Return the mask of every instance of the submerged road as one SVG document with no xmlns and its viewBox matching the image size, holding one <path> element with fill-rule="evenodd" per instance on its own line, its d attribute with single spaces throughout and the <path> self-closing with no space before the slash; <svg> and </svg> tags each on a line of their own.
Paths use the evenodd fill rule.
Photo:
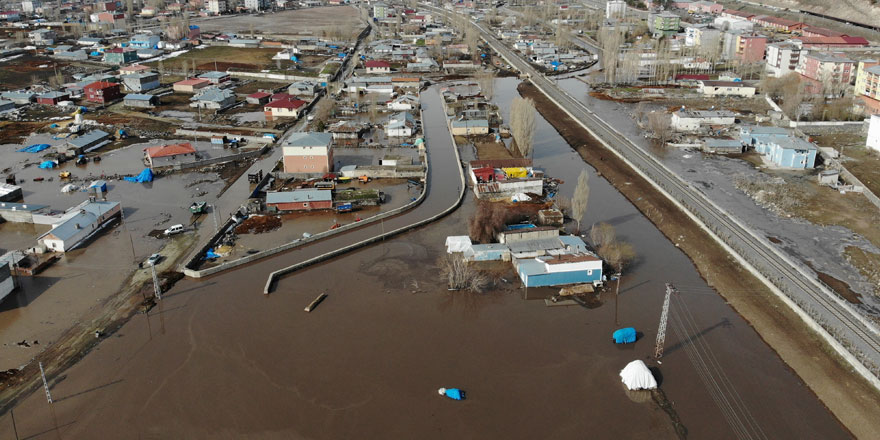
<svg viewBox="0 0 880 440">
<path fill-rule="evenodd" d="M 378 237 L 390 231 L 408 227 L 428 220 L 458 205 L 461 199 L 464 189 L 461 184 L 462 168 L 449 132 L 441 97 L 435 88 L 430 88 L 421 94 L 421 104 L 423 112 L 423 129 L 428 158 L 428 168 L 425 197 L 422 203 L 407 211 L 379 222 L 328 237 L 324 239 L 297 247 L 284 253 L 262 259 L 250 264 L 199 280 L 209 283 L 220 282 L 228 277 L 237 278 L 244 277 L 255 280 L 265 280 L 273 272 L 296 265 L 352 245 Z M 264 285 L 258 281 L 254 286 L 256 292 Z"/>
</svg>

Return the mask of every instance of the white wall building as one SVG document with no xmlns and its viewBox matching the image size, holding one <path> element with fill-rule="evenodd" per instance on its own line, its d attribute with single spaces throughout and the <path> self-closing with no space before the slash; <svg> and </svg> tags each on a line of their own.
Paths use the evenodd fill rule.
<svg viewBox="0 0 880 440">
<path fill-rule="evenodd" d="M 212 13 L 217 14 L 225 13 L 228 9 L 227 2 L 226 0 L 208 0 L 206 4 L 206 9 Z"/>
<path fill-rule="evenodd" d="M 672 113 L 671 124 L 674 130 L 684 132 L 692 132 L 700 130 L 703 127 L 714 126 L 732 126 L 735 122 L 735 117 L 734 113 L 726 110 L 712 111 L 680 110 Z"/>
<path fill-rule="evenodd" d="M 22 12 L 32 14 L 38 9 L 42 6 L 41 2 L 36 0 L 26 0 L 21 3 Z"/>
<path fill-rule="evenodd" d="M 880 115 L 872 115 L 870 120 L 870 124 L 868 132 L 867 141 L 866 145 L 868 149 L 872 149 L 876 151 L 880 151 Z"/>
<path fill-rule="evenodd" d="M 776 42 L 767 45 L 766 54 L 766 71 L 772 76 L 777 77 L 781 77 L 796 70 L 802 53 L 801 47 L 793 43 L 785 42 Z"/>
<path fill-rule="evenodd" d="M 626 14 L 627 8 L 626 2 L 622 0 L 609 0 L 606 4 L 606 18 L 625 18 Z"/>
<path fill-rule="evenodd" d="M 269 0 L 244 0 L 244 6 L 248 9 L 254 11 L 261 11 L 269 9 L 271 6 Z"/>
</svg>

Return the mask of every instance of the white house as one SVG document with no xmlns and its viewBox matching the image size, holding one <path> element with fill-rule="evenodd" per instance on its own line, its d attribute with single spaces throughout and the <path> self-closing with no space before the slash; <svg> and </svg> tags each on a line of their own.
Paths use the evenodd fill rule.
<svg viewBox="0 0 880 440">
<path fill-rule="evenodd" d="M 385 126 L 385 134 L 389 137 L 407 137 L 412 136 L 415 128 L 415 121 L 413 117 L 410 113 L 404 111 L 404 112 L 397 113 L 391 116 L 388 123 Z"/>
<path fill-rule="evenodd" d="M 89 237 L 98 231 L 112 218 L 121 215 L 121 206 L 119 202 L 103 201 L 86 201 L 70 209 L 61 217 L 60 221 L 54 224 L 52 229 L 38 238 L 50 251 L 63 252 L 69 251 L 76 247 Z"/>
<path fill-rule="evenodd" d="M 870 120 L 870 124 L 868 132 L 867 141 L 866 145 L 868 149 L 872 149 L 880 152 L 880 115 L 872 115 Z"/>
<path fill-rule="evenodd" d="M 391 110 L 399 111 L 412 110 L 418 107 L 419 103 L 418 98 L 411 95 L 402 95 L 397 98 L 387 103 L 387 108 Z"/>
<path fill-rule="evenodd" d="M 734 113 L 726 110 L 712 111 L 705 111 L 687 110 L 684 109 L 673 112 L 671 119 L 671 124 L 674 130 L 682 132 L 692 132 L 697 131 L 706 126 L 732 126 L 735 122 L 735 117 Z"/>
</svg>

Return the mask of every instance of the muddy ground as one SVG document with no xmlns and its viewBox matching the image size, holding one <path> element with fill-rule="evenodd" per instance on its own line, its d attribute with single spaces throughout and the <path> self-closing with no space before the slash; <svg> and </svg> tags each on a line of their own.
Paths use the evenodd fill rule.
<svg viewBox="0 0 880 440">
<path fill-rule="evenodd" d="M 522 94 L 535 100 L 538 110 L 576 150 L 579 154 L 619 190 L 671 240 L 677 244 L 692 260 L 706 281 L 722 295 L 756 330 L 761 336 L 807 384 L 839 419 L 859 438 L 869 438 L 875 434 L 875 422 L 880 416 L 880 394 L 864 380 L 851 372 L 846 363 L 831 352 L 830 348 L 789 309 L 772 295 L 762 283 L 738 264 L 713 240 L 690 219 L 641 177 L 628 167 L 531 85 L 524 83 L 518 88 Z"/>
</svg>

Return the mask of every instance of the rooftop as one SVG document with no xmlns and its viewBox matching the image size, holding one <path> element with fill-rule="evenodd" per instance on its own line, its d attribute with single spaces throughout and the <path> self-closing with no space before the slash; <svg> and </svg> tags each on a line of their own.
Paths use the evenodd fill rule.
<svg viewBox="0 0 880 440">
<path fill-rule="evenodd" d="M 191 144 L 187 142 L 188 143 L 172 144 L 145 148 L 144 150 L 149 157 L 154 158 L 173 156 L 184 154 L 192 154 L 197 152 Z"/>
<path fill-rule="evenodd" d="M 75 236 L 81 230 L 83 226 L 90 225 L 96 222 L 98 218 L 113 210 L 119 206 L 119 202 L 111 201 L 87 201 L 76 208 L 79 212 L 54 226 L 51 230 L 43 234 L 39 238 L 45 237 L 46 235 L 51 234 L 62 240 L 67 240 Z"/>
<path fill-rule="evenodd" d="M 94 130 L 85 134 L 73 139 L 67 141 L 69 144 L 75 147 L 80 147 L 84 148 L 95 142 L 103 140 L 109 137 L 109 134 L 101 130 Z"/>
<path fill-rule="evenodd" d="M 332 192 L 328 190 L 310 189 L 301 189 L 297 190 L 284 192 L 266 192 L 266 204 L 289 203 L 307 202 L 314 201 L 332 201 Z"/>
<path fill-rule="evenodd" d="M 292 147 L 298 147 L 329 146 L 332 141 L 332 136 L 330 133 L 316 132 L 295 132 L 290 135 L 284 145 Z"/>
</svg>

